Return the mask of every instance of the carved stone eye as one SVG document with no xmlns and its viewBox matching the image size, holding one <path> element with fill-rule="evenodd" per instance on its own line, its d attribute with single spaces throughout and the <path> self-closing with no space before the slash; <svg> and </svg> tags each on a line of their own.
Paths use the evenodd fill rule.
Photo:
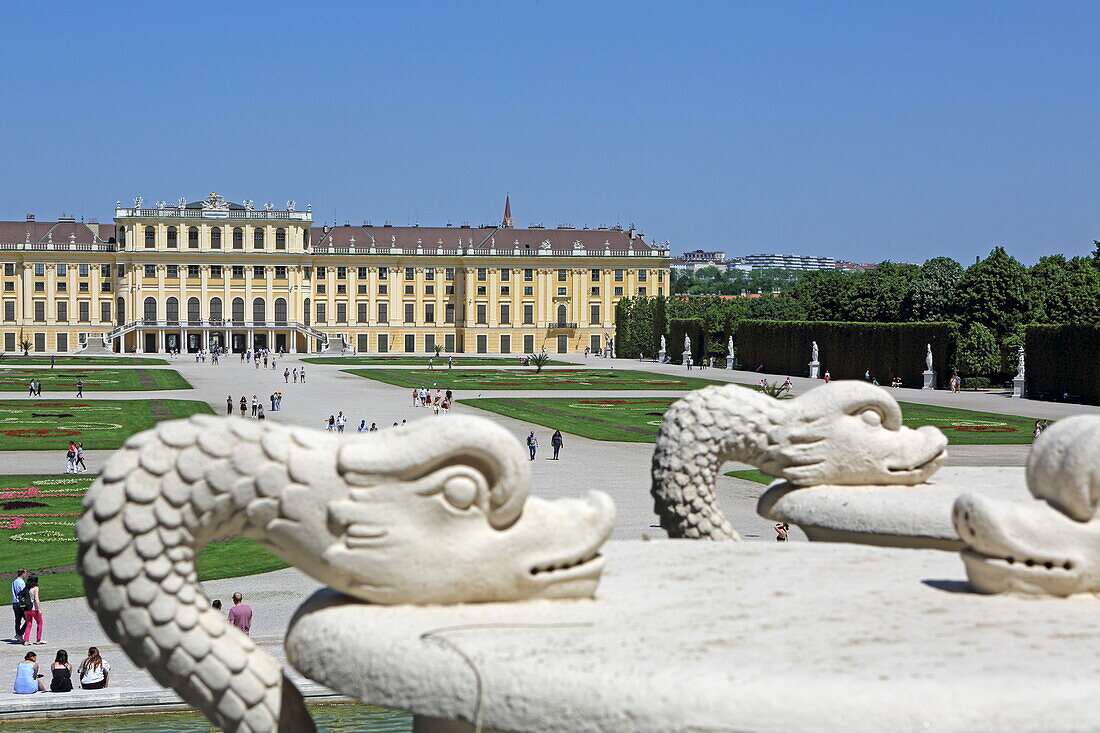
<svg viewBox="0 0 1100 733">
<path fill-rule="evenodd" d="M 457 509 L 466 510 L 471 506 L 476 498 L 478 490 L 477 484 L 472 478 L 465 476 L 456 476 L 447 480 L 443 489 L 443 495 L 448 502 Z"/>
<path fill-rule="evenodd" d="M 882 425 L 882 416 L 876 411 L 872 409 L 869 409 L 862 412 L 860 416 L 864 422 L 870 426 L 875 427 Z"/>
</svg>

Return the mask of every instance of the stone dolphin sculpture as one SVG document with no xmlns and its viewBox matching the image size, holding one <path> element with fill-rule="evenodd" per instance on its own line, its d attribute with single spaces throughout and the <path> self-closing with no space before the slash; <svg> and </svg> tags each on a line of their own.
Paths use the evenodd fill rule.
<svg viewBox="0 0 1100 733">
<path fill-rule="evenodd" d="M 903 426 L 899 405 L 884 389 L 859 381 L 839 381 L 817 387 L 796 398 L 782 401 L 739 385 L 712 386 L 692 392 L 674 403 L 663 417 L 653 457 L 651 490 L 661 525 L 672 538 L 740 539 L 718 507 L 713 485 L 724 463 L 737 460 L 754 466 L 768 475 L 783 479 L 794 486 L 835 485 L 913 485 L 927 480 L 945 461 L 947 440 L 939 429 L 927 426 L 915 430 Z"/>
<path fill-rule="evenodd" d="M 953 523 L 965 546 L 961 553 L 972 588 L 983 593 L 1015 592 L 1062 596 L 1100 590 L 1100 416 L 1080 415 L 1057 421 L 1036 440 L 1027 460 L 1026 476 L 1030 493 L 1042 502 L 1026 503 L 999 501 L 974 494 L 963 494 L 954 502 Z"/>
<path fill-rule="evenodd" d="M 344 436 L 241 419 L 202 416 L 165 423 L 130 438 L 109 460 L 86 496 L 78 526 L 78 565 L 90 603 L 108 634 L 139 664 L 226 731 L 254 732 L 314 730 L 299 693 L 281 673 L 279 664 L 211 608 L 198 583 L 195 559 L 205 542 L 227 535 L 245 535 L 334 589 L 366 602 L 430 604 L 592 596 L 603 568 L 599 550 L 613 528 L 614 507 L 606 495 L 593 491 L 587 498 L 550 501 L 526 498 L 531 475 L 518 442 L 508 431 L 482 419 L 456 416 L 364 435 Z"/>
</svg>

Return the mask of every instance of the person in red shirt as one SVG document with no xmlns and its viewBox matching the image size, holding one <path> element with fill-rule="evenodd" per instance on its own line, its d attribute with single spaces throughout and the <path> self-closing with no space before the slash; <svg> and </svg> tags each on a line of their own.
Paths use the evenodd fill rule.
<svg viewBox="0 0 1100 733">
<path fill-rule="evenodd" d="M 243 603 L 243 595 L 239 592 L 235 592 L 232 597 L 233 605 L 228 614 L 228 619 L 229 623 L 244 633 L 249 635 L 253 612 L 249 605 Z"/>
</svg>

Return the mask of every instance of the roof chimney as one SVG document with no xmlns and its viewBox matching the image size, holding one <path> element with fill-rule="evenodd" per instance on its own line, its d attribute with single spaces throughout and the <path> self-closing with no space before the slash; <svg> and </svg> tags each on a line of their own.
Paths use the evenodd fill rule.
<svg viewBox="0 0 1100 733">
<path fill-rule="evenodd" d="M 26 216 L 26 221 L 29 222 L 34 222 L 35 220 L 35 215 L 32 213 L 28 213 Z"/>
</svg>

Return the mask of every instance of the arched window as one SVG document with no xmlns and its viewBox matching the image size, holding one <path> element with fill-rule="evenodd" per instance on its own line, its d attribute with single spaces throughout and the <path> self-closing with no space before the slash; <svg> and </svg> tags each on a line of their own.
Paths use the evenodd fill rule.
<svg viewBox="0 0 1100 733">
<path fill-rule="evenodd" d="M 232 304 L 232 320 L 238 322 L 244 322 L 244 314 L 245 304 L 243 298 L 238 297 L 233 299 Z"/>
<path fill-rule="evenodd" d="M 117 236 L 117 241 L 123 248 L 126 242 L 125 234 L 126 230 L 125 227 L 118 227 Z"/>
<path fill-rule="evenodd" d="M 309 298 L 305 298 L 304 301 L 303 313 L 305 325 L 308 326 L 311 324 L 311 310 L 310 306 L 311 304 Z"/>
<path fill-rule="evenodd" d="M 166 302 L 166 320 L 170 322 L 179 322 L 179 300 L 175 297 L 169 297 Z"/>
<path fill-rule="evenodd" d="M 177 229 L 173 226 L 169 226 L 167 230 L 167 248 L 178 248 Z"/>
<path fill-rule="evenodd" d="M 212 320 L 221 320 L 223 316 L 222 311 L 222 300 L 218 297 L 214 297 L 210 299 L 209 318 Z"/>
<path fill-rule="evenodd" d="M 261 325 L 266 319 L 266 305 L 263 298 L 256 298 L 253 303 L 253 319 L 256 325 Z"/>
<path fill-rule="evenodd" d="M 188 231 L 188 248 L 195 249 L 199 248 L 199 231 L 197 227 L 191 226 Z"/>
<path fill-rule="evenodd" d="M 116 307 L 116 316 L 118 325 L 123 325 L 125 322 L 125 301 L 123 297 L 118 297 Z"/>
<path fill-rule="evenodd" d="M 265 233 L 263 228 L 258 227 L 254 229 L 254 249 L 264 249 Z"/>
<path fill-rule="evenodd" d="M 213 227 L 211 231 L 211 249 L 221 249 L 221 227 Z"/>
<path fill-rule="evenodd" d="M 234 228 L 233 232 L 232 249 L 243 249 L 243 230 L 240 228 Z"/>
<path fill-rule="evenodd" d="M 200 300 L 196 297 L 192 297 L 188 299 L 187 308 L 187 317 L 189 322 L 196 323 L 201 319 L 200 310 Z"/>
<path fill-rule="evenodd" d="M 156 322 L 157 317 L 157 306 L 156 299 L 152 297 L 147 297 L 144 301 L 144 320 L 148 323 Z"/>
<path fill-rule="evenodd" d="M 155 228 L 152 226 L 145 226 L 145 248 L 155 248 Z"/>
<path fill-rule="evenodd" d="M 274 317 L 277 324 L 285 324 L 287 320 L 287 301 L 283 298 L 276 298 L 274 306 Z"/>
<path fill-rule="evenodd" d="M 558 325 L 560 326 L 564 325 L 567 321 L 567 308 L 564 304 L 560 304 L 557 309 L 557 317 Z"/>
<path fill-rule="evenodd" d="M 275 247 L 277 249 L 286 249 L 286 230 L 283 228 L 279 228 L 276 230 Z"/>
</svg>

